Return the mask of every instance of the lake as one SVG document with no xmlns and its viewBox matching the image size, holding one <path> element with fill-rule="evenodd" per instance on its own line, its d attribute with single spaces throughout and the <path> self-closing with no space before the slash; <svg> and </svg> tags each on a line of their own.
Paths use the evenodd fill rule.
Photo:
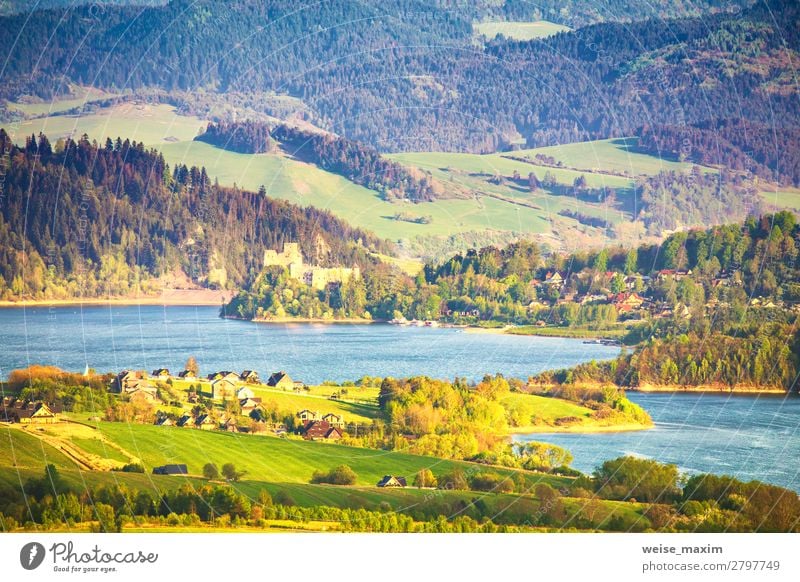
<svg viewBox="0 0 800 582">
<path fill-rule="evenodd" d="M 71 371 L 83 371 L 87 365 L 102 373 L 127 368 L 151 370 L 160 366 L 180 371 L 189 355 L 196 356 L 202 371 L 255 369 L 262 375 L 284 369 L 294 378 L 307 382 L 355 380 L 364 375 L 398 377 L 423 374 L 439 378 L 465 377 L 476 381 L 489 372 L 524 378 L 541 370 L 571 366 L 589 360 L 614 358 L 619 349 L 570 339 L 467 333 L 457 329 L 400 327 L 381 324 L 363 325 L 265 324 L 219 319 L 217 307 L 105 306 L 72 306 L 0 309 L 0 377 L 5 377 L 10 370 L 34 364 L 52 364 Z M 546 441 L 564 446 L 574 452 L 576 468 L 587 472 L 606 460 L 628 453 L 674 463 L 687 472 L 705 471 L 732 474 L 744 480 L 758 479 L 800 490 L 800 471 L 795 460 L 800 457 L 800 397 L 629 393 L 630 398 L 646 408 L 657 424 L 653 430 L 622 433 L 529 435 L 517 438 Z"/>
<path fill-rule="evenodd" d="M 517 440 L 536 440 L 553 443 L 569 449 L 575 457 L 573 467 L 588 473 L 604 461 L 626 454 L 674 463 L 685 473 L 709 472 L 732 475 L 745 481 L 756 479 L 800 491 L 800 468 L 796 460 L 800 457 L 800 396 L 766 396 L 703 394 L 652 394 L 628 392 L 628 396 L 647 410 L 656 423 L 654 429 L 633 432 L 590 434 L 543 434 L 518 436 Z"/>
<path fill-rule="evenodd" d="M 34 364 L 50 364 L 72 371 L 83 371 L 87 365 L 99 372 L 166 367 L 175 372 L 180 371 L 189 356 L 195 355 L 203 374 L 224 369 L 237 370 L 254 369 L 263 377 L 272 371 L 286 370 L 292 378 L 308 383 L 355 380 L 365 375 L 398 377 L 420 375 L 451 379 L 457 376 L 479 381 L 488 372 L 524 378 L 547 369 L 567 367 L 592 359 L 611 359 L 619 353 L 619 348 L 584 344 L 581 340 L 464 332 L 460 329 L 403 327 L 384 324 L 265 324 L 219 318 L 217 307 L 155 306 L 78 306 L 46 307 L 0 309 L 0 377 L 5 377 L 10 370 Z"/>
</svg>

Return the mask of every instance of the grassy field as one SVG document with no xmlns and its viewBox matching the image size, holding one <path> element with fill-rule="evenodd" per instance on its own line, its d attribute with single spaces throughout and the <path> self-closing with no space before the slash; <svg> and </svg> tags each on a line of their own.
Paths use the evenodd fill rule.
<svg viewBox="0 0 800 582">
<path fill-rule="evenodd" d="M 263 488 L 274 497 L 279 493 L 290 496 L 295 505 L 306 507 L 319 506 L 375 510 L 388 508 L 413 515 L 439 515 L 454 516 L 469 511 L 479 501 L 495 523 L 523 524 L 540 509 L 534 495 L 467 491 L 404 489 L 381 489 L 373 485 L 385 474 L 404 474 L 410 476 L 425 466 L 438 475 L 459 466 L 468 475 L 487 470 L 524 482 L 525 491 L 532 491 L 536 484 L 543 482 L 560 489 L 571 482 L 568 478 L 404 454 L 282 439 L 118 423 L 101 423 L 99 431 L 116 443 L 137 451 L 147 466 L 148 472 L 144 474 L 101 471 L 79 471 L 70 460 L 45 446 L 43 455 L 38 439 L 17 429 L 2 429 L 3 445 L 0 449 L 0 488 L 18 488 L 31 478 L 40 478 L 46 461 L 55 464 L 64 480 L 78 491 L 102 485 L 122 485 L 133 491 L 145 490 L 154 495 L 186 485 L 197 488 L 209 482 L 202 478 L 151 475 L 150 466 L 170 462 L 188 462 L 190 471 L 197 472 L 204 462 L 234 462 L 239 470 L 248 470 L 243 480 L 229 485 L 254 500 Z M 616 516 L 647 526 L 647 521 L 640 520 L 643 507 L 639 504 L 564 498 L 565 508 L 569 516 L 581 516 L 599 523 Z M 317 468 L 325 469 L 341 463 L 349 464 L 359 475 L 358 484 L 350 487 L 308 484 L 309 475 Z M 294 523 L 276 524 L 267 527 L 298 529 Z M 326 529 L 325 524 L 309 525 L 310 530 Z M 201 525 L 195 531 L 209 531 L 208 525 Z"/>
<path fill-rule="evenodd" d="M 73 468 L 74 464 L 68 457 L 50 445 L 31 435 L 20 431 L 0 426 L 0 467 L 18 469 L 43 467 L 48 463 L 52 463 L 57 466 Z"/>
<path fill-rule="evenodd" d="M 119 137 L 145 143 L 149 147 L 181 141 L 192 140 L 206 124 L 202 119 L 177 114 L 174 107 L 165 104 L 151 105 L 140 103 L 124 103 L 98 112 L 80 116 L 54 115 L 27 120 L 20 123 L 15 135 L 17 143 L 24 143 L 25 137 L 34 134 L 44 133 L 53 141 L 59 138 L 70 136 L 78 137 L 85 133 L 92 139 L 102 143 L 109 137 L 113 139 Z M 35 104 L 43 108 L 45 104 Z"/>
<path fill-rule="evenodd" d="M 562 32 L 571 30 L 570 28 L 562 25 L 547 21 L 542 20 L 532 22 L 516 21 L 494 22 L 485 22 L 473 24 L 473 28 L 477 34 L 485 36 L 489 40 L 501 34 L 507 38 L 518 40 L 530 40 L 538 38 L 544 38 Z"/>
<path fill-rule="evenodd" d="M 205 463 L 212 462 L 219 466 L 232 461 L 240 471 L 246 471 L 243 483 L 307 484 L 315 470 L 326 470 L 341 464 L 348 464 L 358 475 L 357 486 L 371 487 L 386 474 L 412 476 L 421 469 L 428 468 L 436 474 L 445 474 L 459 467 L 468 474 L 487 469 L 479 464 L 413 455 L 395 451 L 384 451 L 293 439 L 124 423 L 101 422 L 95 424 L 98 435 L 129 452 L 131 458 L 137 458 L 146 468 L 147 474 L 111 473 L 115 477 L 126 477 L 132 475 L 134 479 L 159 479 L 150 473 L 153 467 L 169 463 L 185 463 L 191 475 L 200 476 Z M 49 462 L 63 469 L 75 470 L 76 466 L 70 459 L 34 436 L 18 429 L 3 428 L 1 432 L 4 445 L 0 450 L 0 466 L 16 471 L 32 471 L 34 475 Z M 534 483 L 543 479 L 556 486 L 568 483 L 566 478 L 523 472 L 525 478 Z M 514 476 L 519 471 L 492 467 L 492 471 L 508 477 Z M 101 475 L 110 473 L 99 471 L 82 471 L 83 475 Z M 97 452 L 112 452 L 101 445 L 93 449 Z M 72 443 L 86 443 L 73 438 Z"/>
<path fill-rule="evenodd" d="M 72 86 L 73 95 L 66 99 L 26 103 L 8 102 L 8 109 L 19 111 L 28 117 L 37 116 L 46 116 L 84 106 L 99 100 L 115 97 L 117 95 L 92 87 L 84 87 Z"/>
<path fill-rule="evenodd" d="M 530 325 L 532 326 L 520 326 L 510 328 L 504 332 L 512 335 L 524 335 L 548 337 L 561 337 L 591 339 L 598 338 L 609 338 L 618 339 L 625 335 L 627 331 L 624 327 L 620 327 L 608 330 L 594 330 L 577 327 L 542 327 Z"/>
<path fill-rule="evenodd" d="M 497 524 L 524 524 L 540 509 L 538 500 L 532 494 L 537 483 L 545 483 L 558 489 L 571 484 L 570 478 L 407 454 L 288 439 L 120 423 L 102 422 L 97 425 L 98 436 L 135 454 L 145 465 L 147 473 L 79 470 L 71 460 L 34 436 L 17 428 L 0 428 L 0 488 L 20 489 L 30 478 L 40 478 L 46 462 L 56 465 L 62 478 L 77 492 L 104 485 L 121 485 L 132 491 L 145 490 L 155 495 L 187 485 L 196 489 L 209 482 L 197 475 L 205 463 L 235 463 L 238 470 L 246 472 L 242 480 L 228 485 L 255 501 L 261 490 L 290 497 L 294 504 L 303 507 L 324 506 L 385 511 L 389 509 L 414 516 L 471 514 L 476 505 Z M 459 467 L 468 476 L 487 471 L 512 479 L 523 493 L 503 494 L 488 492 L 416 489 L 382 489 L 374 485 L 385 474 L 412 476 L 422 468 L 430 468 L 437 476 Z M 569 527 L 576 516 L 601 526 L 615 516 L 644 529 L 650 523 L 642 516 L 643 506 L 636 503 L 564 498 L 568 518 L 563 527 Z M 355 486 L 312 485 L 308 482 L 314 470 L 325 470 L 343 463 L 348 465 L 359 475 Z M 151 467 L 165 463 L 187 463 L 191 476 L 164 476 L 151 474 Z M 542 406 L 551 406 L 555 415 L 578 414 L 580 406 L 543 399 Z M 297 523 L 267 524 L 267 529 L 297 529 Z M 308 524 L 307 529 L 316 531 L 336 528 L 336 524 Z M 71 438 L 73 444 L 87 444 L 85 439 Z M 208 531 L 210 526 L 202 523 L 196 531 Z M 132 524 L 126 531 L 140 531 Z M 91 445 L 96 453 L 104 450 Z M 152 531 L 146 524 L 141 531 Z"/>
<path fill-rule="evenodd" d="M 503 399 L 504 406 L 515 406 L 524 407 L 547 421 L 564 417 L 573 416 L 581 418 L 588 418 L 592 411 L 588 408 L 572 402 L 564 400 L 535 395 L 519 394 L 511 394 Z"/>
<path fill-rule="evenodd" d="M 760 193 L 764 201 L 769 205 L 781 210 L 785 209 L 800 212 L 800 189 L 796 188 L 782 188 L 784 189 L 769 191 L 763 191 Z"/>
<path fill-rule="evenodd" d="M 641 152 L 637 147 L 637 138 L 632 137 L 591 141 L 516 151 L 507 155 L 532 158 L 537 154 L 549 155 L 566 166 L 587 171 L 614 172 L 624 172 L 632 176 L 644 174 L 651 175 L 664 171 L 688 171 L 694 164 L 678 161 L 668 157 L 660 157 Z M 709 168 L 708 171 L 716 171 Z"/>
</svg>

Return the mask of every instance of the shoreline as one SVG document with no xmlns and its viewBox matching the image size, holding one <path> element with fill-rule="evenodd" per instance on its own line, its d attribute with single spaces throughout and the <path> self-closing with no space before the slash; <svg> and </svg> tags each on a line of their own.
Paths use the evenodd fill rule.
<svg viewBox="0 0 800 582">
<path fill-rule="evenodd" d="M 292 317 L 276 318 L 268 318 L 270 319 L 260 318 L 248 319 L 227 315 L 223 318 L 262 324 L 348 324 L 384 324 L 389 323 L 385 320 L 372 319 L 352 318 L 327 319 L 321 318 L 296 318 Z"/>
<path fill-rule="evenodd" d="M 507 330 L 512 329 L 513 326 L 508 325 L 498 328 L 474 327 L 466 327 L 462 328 L 465 333 L 474 334 L 505 335 Z M 507 335 L 513 335 L 512 333 Z"/>
<path fill-rule="evenodd" d="M 625 392 L 644 393 L 681 393 L 729 395 L 756 395 L 760 394 L 767 395 L 789 395 L 788 391 L 779 388 L 735 387 L 693 386 L 646 385 L 634 388 L 624 387 Z"/>
<path fill-rule="evenodd" d="M 175 306 L 212 306 L 219 307 L 230 298 L 227 292 L 204 289 L 168 289 L 158 295 L 146 295 L 127 297 L 101 297 L 58 299 L 24 299 L 15 301 L 9 300 L 0 300 L 0 308 L 53 307 L 86 306 L 127 306 L 150 305 Z"/>
<path fill-rule="evenodd" d="M 513 437 L 518 435 L 521 436 L 535 434 L 555 434 L 566 433 L 583 434 L 604 433 L 631 432 L 651 429 L 655 427 L 655 423 L 648 424 L 632 423 L 626 423 L 615 425 L 573 425 L 565 427 L 559 427 L 546 425 L 522 427 L 516 427 L 507 434 Z"/>
</svg>

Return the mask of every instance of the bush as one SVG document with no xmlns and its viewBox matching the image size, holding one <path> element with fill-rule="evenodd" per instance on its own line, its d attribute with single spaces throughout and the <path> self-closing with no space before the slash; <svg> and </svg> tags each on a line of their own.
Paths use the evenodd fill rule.
<svg viewBox="0 0 800 582">
<path fill-rule="evenodd" d="M 469 484 L 463 472 L 459 469 L 456 469 L 451 473 L 440 476 L 437 480 L 439 489 L 460 490 L 469 490 Z"/>
<path fill-rule="evenodd" d="M 353 485 L 357 480 L 357 475 L 348 465 L 341 465 L 331 469 L 327 474 L 320 471 L 315 471 L 311 479 L 311 483 L 326 483 L 336 485 Z"/>
<path fill-rule="evenodd" d="M 206 463 L 203 468 L 203 474 L 206 479 L 210 480 L 219 479 L 219 471 L 217 467 L 214 463 Z"/>
<path fill-rule="evenodd" d="M 292 496 L 287 491 L 283 490 L 279 490 L 274 494 L 273 500 L 276 505 L 285 506 L 295 506 L 296 502 Z"/>
<path fill-rule="evenodd" d="M 437 480 L 431 471 L 432 470 L 426 468 L 419 471 L 415 476 L 413 481 L 413 485 L 418 488 L 429 487 L 437 487 Z"/>
<path fill-rule="evenodd" d="M 493 473 L 479 473 L 472 478 L 470 482 L 471 489 L 478 491 L 491 491 L 501 493 L 509 493 L 514 491 L 514 484 L 512 480 Z"/>
<path fill-rule="evenodd" d="M 140 464 L 136 463 L 129 463 L 117 470 L 124 472 L 137 473 L 144 473 L 145 471 L 144 467 Z"/>
</svg>

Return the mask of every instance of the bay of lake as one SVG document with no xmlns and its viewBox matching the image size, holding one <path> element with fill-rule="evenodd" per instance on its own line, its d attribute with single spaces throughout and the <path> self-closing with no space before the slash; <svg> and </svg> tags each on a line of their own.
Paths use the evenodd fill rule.
<svg viewBox="0 0 800 582">
<path fill-rule="evenodd" d="M 488 372 L 523 378 L 547 369 L 568 367 L 594 359 L 611 359 L 619 353 L 618 348 L 584 343 L 580 340 L 462 332 L 456 329 L 403 327 L 380 324 L 266 324 L 220 319 L 216 307 L 156 306 L 73 306 L 0 309 L 0 378 L 12 370 L 34 364 L 54 365 L 70 371 L 83 371 L 87 365 L 99 372 L 166 367 L 178 372 L 191 354 L 197 358 L 202 371 L 255 369 L 261 376 L 283 369 L 294 378 L 308 383 L 355 380 L 365 375 L 399 377 L 421 375 L 449 379 L 458 376 L 477 381 Z M 657 425 L 652 430 L 620 433 L 568 434 L 561 433 L 518 436 L 524 440 L 540 440 L 565 446 L 575 455 L 574 467 L 588 472 L 604 461 L 626 453 L 677 464 L 683 471 L 727 473 L 746 480 L 757 479 L 800 490 L 800 472 L 796 461 L 800 456 L 800 397 L 628 393 L 630 398 L 648 410 Z"/>
</svg>

